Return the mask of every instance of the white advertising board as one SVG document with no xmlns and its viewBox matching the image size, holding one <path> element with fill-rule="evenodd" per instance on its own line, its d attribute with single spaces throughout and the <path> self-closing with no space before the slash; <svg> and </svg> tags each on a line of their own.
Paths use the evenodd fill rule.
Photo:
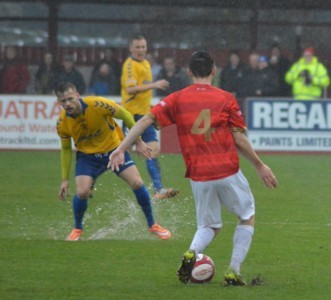
<svg viewBox="0 0 331 300">
<path fill-rule="evenodd" d="M 255 150 L 266 151 L 274 151 L 331 152 L 331 100 L 309 101 L 301 101 L 290 99 L 264 99 L 247 99 L 247 118 L 248 136 Z"/>
<path fill-rule="evenodd" d="M 0 149 L 60 149 L 60 141 L 56 132 L 56 121 L 61 109 L 57 103 L 55 96 L 39 96 L 17 95 L 0 95 Z"/>
</svg>

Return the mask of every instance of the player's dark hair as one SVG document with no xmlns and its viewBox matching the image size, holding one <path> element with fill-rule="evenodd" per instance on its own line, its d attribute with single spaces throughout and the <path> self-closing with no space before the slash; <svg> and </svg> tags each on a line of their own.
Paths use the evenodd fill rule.
<svg viewBox="0 0 331 300">
<path fill-rule="evenodd" d="M 207 77 L 211 74 L 214 66 L 214 61 L 212 57 L 205 51 L 195 51 L 191 56 L 189 63 L 189 68 L 195 78 L 202 78 Z"/>
<path fill-rule="evenodd" d="M 60 83 L 59 83 L 55 89 L 55 93 L 56 95 L 61 94 L 62 94 L 67 91 L 67 90 L 72 89 L 75 91 L 77 90 L 75 85 L 73 83 L 69 82 L 62 82 Z"/>
</svg>

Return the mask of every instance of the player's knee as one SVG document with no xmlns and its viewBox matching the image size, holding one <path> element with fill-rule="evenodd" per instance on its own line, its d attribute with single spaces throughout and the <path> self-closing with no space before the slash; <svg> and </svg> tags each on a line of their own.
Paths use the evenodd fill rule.
<svg viewBox="0 0 331 300">
<path fill-rule="evenodd" d="M 143 185 L 144 184 L 141 178 L 136 178 L 130 182 L 130 184 L 131 188 L 135 190 L 141 188 Z"/>
<path fill-rule="evenodd" d="M 86 189 L 82 190 L 78 190 L 77 192 L 77 195 L 79 199 L 87 199 L 89 196 L 91 192 L 91 190 L 89 189 L 84 190 Z"/>
<path fill-rule="evenodd" d="M 137 173 L 130 173 L 130 176 L 126 177 L 125 179 L 130 186 L 131 188 L 135 190 L 140 188 L 144 184 L 142 179 L 139 173 L 140 172 L 135 172 Z"/>
</svg>

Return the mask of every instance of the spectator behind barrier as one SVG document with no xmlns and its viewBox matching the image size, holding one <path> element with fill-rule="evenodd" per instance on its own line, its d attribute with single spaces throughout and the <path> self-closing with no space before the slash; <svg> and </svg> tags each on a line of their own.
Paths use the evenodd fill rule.
<svg viewBox="0 0 331 300">
<path fill-rule="evenodd" d="M 258 71 L 256 75 L 255 82 L 255 92 L 254 96 L 264 97 L 277 96 L 279 95 L 277 74 L 269 67 L 268 60 L 266 56 L 260 56 L 258 62 Z"/>
<path fill-rule="evenodd" d="M 111 71 L 111 66 L 107 63 L 105 62 L 100 65 L 99 70 L 93 74 L 91 80 L 89 88 L 89 93 L 94 95 L 101 96 L 112 95 L 116 95 L 117 87 L 116 79 L 114 75 Z"/>
<path fill-rule="evenodd" d="M 287 84 L 285 80 L 285 75 L 289 68 L 290 68 L 291 64 L 290 60 L 284 55 L 283 55 L 279 46 L 275 45 L 270 49 L 269 64 L 270 68 L 275 72 L 278 78 L 278 85 L 279 87 L 277 96 L 286 97 L 290 96 L 291 94 L 291 89 L 290 85 Z"/>
<path fill-rule="evenodd" d="M 155 56 L 151 53 L 147 53 L 146 56 L 146 58 L 150 64 L 152 73 L 152 77 L 154 81 L 157 77 L 159 73 L 162 68 L 162 67 L 156 60 Z"/>
<path fill-rule="evenodd" d="M 162 97 L 164 97 L 176 91 L 178 91 L 186 87 L 191 83 L 187 74 L 181 68 L 177 66 L 175 61 L 172 57 L 168 57 L 164 59 L 162 68 L 155 79 L 158 80 L 164 79 L 169 82 L 169 86 L 167 89 L 163 90 L 160 89 L 156 90 L 156 95 Z"/>
<path fill-rule="evenodd" d="M 109 67 L 109 72 L 114 81 L 112 85 L 111 92 L 112 90 L 111 94 L 106 94 L 109 95 L 120 95 L 121 85 L 120 87 L 121 69 L 121 64 L 115 57 L 115 50 L 111 48 L 107 48 L 104 54 L 104 58 L 95 65 L 92 72 L 90 86 L 92 83 L 92 79 L 94 79 L 96 74 L 100 71 L 101 64 L 102 65 L 106 63 Z"/>
<path fill-rule="evenodd" d="M 315 54 L 314 48 L 306 48 L 303 53 L 302 57 L 296 62 L 291 66 L 290 70 L 286 73 L 285 78 L 286 82 L 292 86 L 292 94 L 295 99 L 300 100 L 316 100 L 321 98 L 323 94 L 323 89 L 327 87 L 330 83 L 330 79 L 328 75 L 327 70 L 314 54 Z"/>
<path fill-rule="evenodd" d="M 248 61 L 248 65 L 244 82 L 244 87 L 246 96 L 255 96 L 256 94 L 256 78 L 259 72 L 258 66 L 259 60 L 259 54 L 255 52 L 251 52 L 249 56 Z"/>
<path fill-rule="evenodd" d="M 47 52 L 44 56 L 44 60 L 43 61 L 40 65 L 37 71 L 36 76 L 35 89 L 38 95 L 39 94 L 53 94 L 54 92 L 56 79 L 57 79 L 59 68 L 56 63 L 51 53 Z"/>
<path fill-rule="evenodd" d="M 146 60 L 150 63 L 152 75 L 153 80 L 157 80 L 156 79 L 159 73 L 162 68 L 162 67 L 156 60 L 155 56 L 151 53 L 147 53 L 146 56 Z M 155 97 L 157 94 L 155 89 L 153 89 L 152 92 L 153 97 Z"/>
<path fill-rule="evenodd" d="M 246 68 L 242 63 L 238 51 L 231 51 L 227 65 L 223 69 L 220 74 L 220 87 L 224 90 L 233 93 L 237 100 L 242 110 L 243 108 L 243 101 L 246 96 L 245 84 Z"/>
<path fill-rule="evenodd" d="M 5 49 L 5 58 L 3 66 L 1 70 L 0 78 L 0 89 L 1 93 L 8 94 L 22 94 L 26 93 L 26 90 L 29 84 L 30 78 L 29 72 L 27 67 L 17 56 L 17 47 L 10 46 Z"/>
<path fill-rule="evenodd" d="M 59 72 L 56 80 L 55 87 L 59 84 L 64 82 L 68 82 L 73 83 L 76 87 L 79 93 L 82 95 L 84 94 L 86 89 L 86 85 L 83 76 L 80 71 L 77 70 L 74 65 L 74 60 L 72 55 L 66 55 L 62 63 L 62 67 Z"/>
</svg>

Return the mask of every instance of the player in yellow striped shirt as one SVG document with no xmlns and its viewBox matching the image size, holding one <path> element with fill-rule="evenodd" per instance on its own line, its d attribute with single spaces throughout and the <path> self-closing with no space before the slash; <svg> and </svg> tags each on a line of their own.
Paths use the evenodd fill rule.
<svg viewBox="0 0 331 300">
<path fill-rule="evenodd" d="M 56 89 L 57 100 L 63 109 L 60 114 L 57 123 L 57 131 L 61 141 L 61 155 L 62 181 L 59 194 L 59 199 L 64 200 L 68 193 L 69 181 L 68 183 L 72 152 L 72 147 L 71 140 L 73 139 L 76 149 L 76 166 L 75 171 L 76 193 L 73 199 L 73 209 L 75 224 L 67 239 L 71 241 L 79 240 L 83 232 L 83 218 L 88 205 L 88 198 L 91 194 L 91 189 L 97 177 L 107 170 L 107 166 L 110 154 L 115 150 L 120 143 L 123 137 L 122 131 L 116 123 L 114 118 L 122 119 L 128 128 L 131 128 L 135 123 L 132 115 L 118 104 L 111 100 L 101 97 L 94 96 L 81 98 L 74 85 L 66 82 L 59 85 Z M 137 168 L 128 153 L 125 153 L 125 163 L 121 169 L 115 172 L 120 177 L 130 185 L 136 197 L 138 203 L 141 207 L 145 215 L 150 232 L 162 239 L 167 239 L 172 235 L 169 231 L 156 224 L 154 218 L 149 194 L 144 184 Z M 140 138 L 136 142 L 136 146 L 147 151 L 147 147 Z"/>
<path fill-rule="evenodd" d="M 160 80 L 153 82 L 150 64 L 146 59 L 147 47 L 147 41 L 143 36 L 139 35 L 131 38 L 130 43 L 130 50 L 131 56 L 126 59 L 122 68 L 121 85 L 122 106 L 134 116 L 135 121 L 137 121 L 150 111 L 151 107 L 152 93 L 152 89 L 160 89 L 164 90 L 168 88 L 169 84 L 166 80 Z M 175 196 L 179 191 L 172 188 L 164 188 L 162 183 L 159 164 L 157 158 L 159 151 L 159 147 L 156 132 L 154 126 L 149 126 L 142 135 L 143 140 L 152 150 L 152 159 L 147 159 L 146 163 L 149 174 L 152 180 L 155 191 L 154 197 L 158 199 L 162 199 Z"/>
</svg>

